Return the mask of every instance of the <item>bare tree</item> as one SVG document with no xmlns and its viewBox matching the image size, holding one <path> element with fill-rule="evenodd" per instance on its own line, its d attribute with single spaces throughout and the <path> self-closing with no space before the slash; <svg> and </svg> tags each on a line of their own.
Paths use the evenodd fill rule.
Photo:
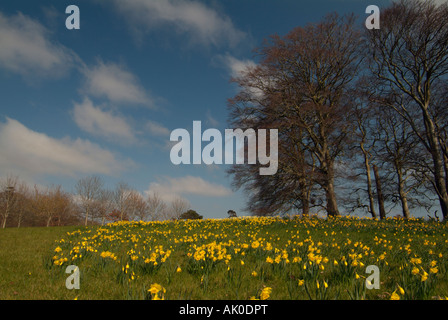
<svg viewBox="0 0 448 320">
<path fill-rule="evenodd" d="M 441 118 L 435 104 L 436 88 L 447 81 L 448 77 L 448 4 L 437 5 L 434 1 L 403 0 L 395 3 L 381 13 L 381 29 L 366 31 L 366 45 L 370 58 L 370 70 L 376 79 L 372 83 L 372 92 L 376 92 L 376 100 L 385 106 L 394 109 L 399 116 L 404 118 L 429 154 L 432 161 L 431 170 L 433 174 L 432 181 L 434 189 L 438 197 L 444 219 L 448 219 L 448 169 L 446 153 L 446 145 L 439 130 L 446 122 L 446 118 Z M 397 104 L 393 96 L 406 96 L 412 102 L 405 104 Z"/>
<path fill-rule="evenodd" d="M 33 200 L 33 207 L 36 212 L 44 218 L 46 222 L 46 226 L 49 227 L 51 223 L 54 218 L 58 218 L 60 222 L 60 217 L 66 214 L 71 207 L 71 199 L 70 195 L 62 190 L 61 186 L 52 187 L 41 190 L 35 186 Z"/>
<path fill-rule="evenodd" d="M 168 219 L 179 219 L 180 216 L 189 209 L 190 209 L 190 203 L 186 200 L 180 197 L 176 197 L 171 203 L 169 210 L 166 212 L 170 215 L 165 217 Z"/>
<path fill-rule="evenodd" d="M 96 206 L 95 206 L 98 212 L 98 216 L 101 220 L 101 224 L 104 225 L 105 221 L 109 214 L 113 211 L 114 207 L 114 192 L 110 190 L 106 189 L 102 189 L 98 197 L 96 202 L 97 202 Z"/>
<path fill-rule="evenodd" d="M 93 209 L 101 193 L 102 187 L 103 187 L 103 183 L 102 179 L 98 176 L 93 175 L 80 179 L 77 183 L 75 187 L 78 197 L 79 195 L 80 206 L 85 216 L 85 224 L 87 227 L 89 215 Z"/>
<path fill-rule="evenodd" d="M 353 114 L 356 122 L 355 130 L 355 135 L 357 138 L 359 150 L 361 151 L 363 161 L 364 165 L 364 170 L 366 178 L 367 193 L 368 199 L 368 209 L 373 219 L 377 219 L 377 215 L 374 203 L 374 194 L 372 182 L 372 160 L 373 156 L 372 151 L 375 145 L 374 141 L 372 141 L 370 136 L 372 133 L 370 125 L 371 118 L 372 119 L 365 109 L 356 109 Z"/>
<path fill-rule="evenodd" d="M 244 125 L 249 123 L 255 127 L 279 128 L 279 140 L 283 140 L 283 162 L 280 166 L 280 175 L 260 179 L 258 184 L 255 179 L 247 179 L 242 171 L 235 181 L 236 187 L 245 187 L 249 193 L 256 192 L 262 198 L 270 193 L 261 193 L 265 186 L 272 193 L 283 188 L 284 192 L 275 194 L 275 199 L 284 199 L 284 203 L 300 203 L 306 214 L 313 185 L 309 181 L 320 186 L 323 191 L 326 203 L 325 207 L 329 216 L 339 215 L 336 195 L 335 178 L 335 163 L 342 155 L 347 145 L 352 123 L 346 120 L 353 105 L 350 89 L 354 86 L 360 59 L 358 48 L 360 38 L 359 33 L 354 27 L 354 16 L 341 17 L 333 13 L 319 23 L 296 28 L 284 37 L 273 35 L 258 52 L 262 58 L 260 65 L 246 72 L 235 80 L 242 90 L 237 96 L 229 101 L 231 112 L 231 125 Z M 286 181 L 281 178 L 281 169 L 284 170 Z M 229 173 L 234 174 L 239 170 L 234 167 Z M 249 175 L 254 171 L 250 170 Z"/>
<path fill-rule="evenodd" d="M 137 219 L 143 221 L 148 217 L 148 205 L 144 198 L 139 192 L 135 190 L 131 190 L 127 198 L 127 201 L 128 213 L 131 219 Z"/>
<path fill-rule="evenodd" d="M 120 221 L 123 221 L 124 217 L 129 218 L 129 214 L 128 210 L 130 209 L 130 205 L 129 198 L 131 194 L 131 187 L 126 183 L 121 181 L 117 183 L 114 193 L 114 196 L 115 208 L 118 212 L 120 216 Z"/>
<path fill-rule="evenodd" d="M 17 201 L 17 192 L 18 176 L 8 176 L 7 178 L 0 181 L 0 214 L 2 218 L 2 228 L 6 227 L 7 218 L 10 216 L 13 211 Z"/>
<path fill-rule="evenodd" d="M 17 201 L 15 211 L 15 219 L 17 223 L 17 226 L 19 229 L 26 215 L 30 214 L 31 210 L 31 204 L 32 192 L 28 185 L 24 182 L 22 181 L 18 183 L 17 190 Z"/>
<path fill-rule="evenodd" d="M 165 216 L 167 210 L 167 206 L 166 204 L 157 193 L 153 192 L 148 195 L 146 200 L 147 204 L 147 209 L 149 217 L 152 221 L 163 220 Z"/>
</svg>

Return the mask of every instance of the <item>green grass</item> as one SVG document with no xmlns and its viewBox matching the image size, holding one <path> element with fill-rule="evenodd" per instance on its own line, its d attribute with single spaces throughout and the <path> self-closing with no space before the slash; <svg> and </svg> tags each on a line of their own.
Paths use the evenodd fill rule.
<svg viewBox="0 0 448 320">
<path fill-rule="evenodd" d="M 264 287 L 272 288 L 270 299 L 388 299 L 402 287 L 406 293 L 400 295 L 400 299 L 435 299 L 448 296 L 448 242 L 446 224 L 412 219 L 408 221 L 389 219 L 385 221 L 345 218 L 325 220 L 284 220 L 276 218 L 259 218 L 255 219 L 237 219 L 143 223 L 117 223 L 102 227 L 65 227 L 10 229 L 0 230 L 0 299 L 149 299 L 152 295 L 147 291 L 154 282 L 166 288 L 165 299 L 247 299 L 259 296 Z M 373 264 L 380 268 L 380 290 L 365 290 L 366 267 Z M 80 290 L 68 290 L 64 283 L 69 275 L 64 272 L 68 265 L 77 265 L 81 271 Z M 111 252 L 116 260 L 100 255 Z M 424 271 L 428 274 L 426 281 L 421 281 Z M 412 274 L 413 267 L 418 269 L 418 274 Z"/>
<path fill-rule="evenodd" d="M 53 228 L 13 228 L 0 230 L 0 299 L 56 299 L 63 298 L 63 291 L 59 290 L 59 283 L 55 283 L 48 270 L 44 268 L 44 258 L 54 246 L 55 241 L 59 239 L 65 234 L 79 228 L 73 227 L 55 227 Z"/>
</svg>

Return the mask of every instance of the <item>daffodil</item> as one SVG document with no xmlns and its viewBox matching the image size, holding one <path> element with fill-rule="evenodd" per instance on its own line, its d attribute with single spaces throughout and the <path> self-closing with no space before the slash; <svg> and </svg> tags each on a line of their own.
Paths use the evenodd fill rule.
<svg viewBox="0 0 448 320">
<path fill-rule="evenodd" d="M 268 287 L 264 287 L 260 295 L 260 299 L 263 300 L 267 300 L 269 298 L 272 291 L 272 288 Z"/>
<path fill-rule="evenodd" d="M 430 273 L 436 274 L 437 272 L 438 274 L 438 268 L 437 267 L 434 267 L 430 268 Z"/>
<path fill-rule="evenodd" d="M 391 300 L 400 300 L 400 296 L 395 292 L 397 291 L 394 291 L 391 296 L 390 299 Z"/>
<path fill-rule="evenodd" d="M 404 295 L 405 293 L 404 289 L 400 286 L 398 284 L 398 289 L 401 295 Z"/>
</svg>

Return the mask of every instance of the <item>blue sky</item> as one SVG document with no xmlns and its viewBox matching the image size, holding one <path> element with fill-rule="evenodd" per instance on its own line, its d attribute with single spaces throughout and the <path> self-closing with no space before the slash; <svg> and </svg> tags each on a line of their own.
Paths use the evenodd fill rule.
<svg viewBox="0 0 448 320">
<path fill-rule="evenodd" d="M 229 0 L 221 1 L 165 0 L 15 1 L 0 1 L 0 176 L 15 174 L 27 182 L 41 185 L 60 184 L 70 192 L 79 178 L 93 174 L 100 175 L 111 189 L 119 181 L 124 181 L 143 194 L 155 191 L 168 200 L 181 196 L 190 202 L 191 207 L 207 218 L 226 217 L 229 208 L 244 216 L 244 193 L 230 189 L 231 178 L 226 176 L 227 165 L 173 165 L 170 160 L 170 132 L 177 128 L 184 128 L 190 131 L 194 120 L 202 121 L 203 130 L 215 127 L 223 132 L 227 127 L 227 99 L 237 94 L 236 87 L 228 81 L 245 66 L 258 62 L 252 50 L 261 44 L 263 39 L 274 33 L 285 34 L 295 27 L 318 21 L 330 12 L 353 12 L 360 17 L 360 24 L 366 19 L 365 8 L 371 4 L 386 6 L 390 1 L 338 0 L 299 1 L 295 0 Z M 73 4 L 80 8 L 80 30 L 69 30 L 65 27 L 66 7 Z"/>
</svg>

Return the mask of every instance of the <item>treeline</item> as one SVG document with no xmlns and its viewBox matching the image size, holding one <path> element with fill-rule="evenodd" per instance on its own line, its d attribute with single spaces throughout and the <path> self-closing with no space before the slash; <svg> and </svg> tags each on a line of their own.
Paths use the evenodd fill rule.
<svg viewBox="0 0 448 320">
<path fill-rule="evenodd" d="M 260 166 L 234 166 L 228 171 L 233 177 L 233 185 L 246 191 L 248 196 L 247 209 L 258 215 L 271 215 L 283 212 L 293 212 L 308 216 L 310 212 L 325 210 L 328 216 L 338 216 L 343 206 L 345 212 L 364 212 L 375 218 L 384 218 L 395 206 L 404 218 L 410 217 L 413 210 L 428 212 L 434 204 L 439 204 L 439 216 L 448 219 L 448 155 L 447 151 L 448 97 L 448 4 L 437 5 L 434 1 L 409 0 L 393 2 L 390 7 L 381 10 L 380 29 L 369 30 L 363 24 L 358 26 L 354 15 L 330 14 L 318 23 L 296 28 L 284 36 L 272 35 L 256 51 L 260 61 L 257 66 L 249 67 L 233 80 L 240 89 L 239 93 L 229 101 L 231 127 L 279 129 L 279 169 L 275 176 L 262 176 L 258 174 Z"/>
<path fill-rule="evenodd" d="M 119 182 L 113 190 L 105 188 L 102 178 L 94 175 L 82 178 L 76 184 L 74 193 L 65 192 L 60 185 L 47 187 L 29 185 L 15 176 L 9 176 L 0 179 L 0 222 L 2 228 L 11 227 L 51 226 L 104 224 L 110 222 L 128 220 L 135 220 L 152 221 L 180 219 L 190 208 L 190 204 L 182 198 L 177 198 L 169 202 L 164 201 L 158 194 L 154 193 L 144 196 L 124 182 Z"/>
</svg>

